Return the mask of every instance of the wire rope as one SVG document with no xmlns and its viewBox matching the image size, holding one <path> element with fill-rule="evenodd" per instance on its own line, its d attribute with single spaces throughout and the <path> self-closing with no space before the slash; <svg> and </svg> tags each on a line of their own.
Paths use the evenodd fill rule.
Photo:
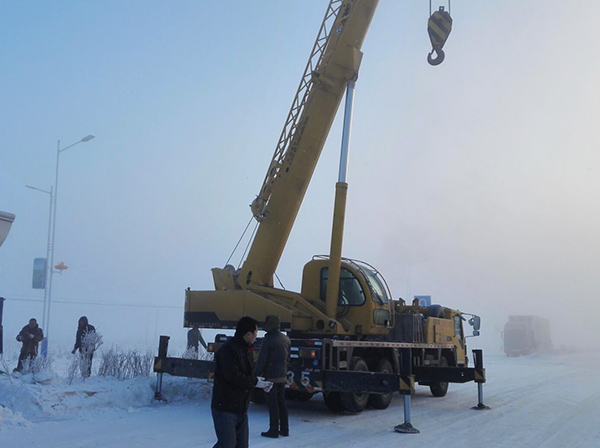
<svg viewBox="0 0 600 448">
<path fill-rule="evenodd" d="M 251 217 L 249 221 L 241 235 L 232 252 L 226 262 L 225 265 L 229 264 L 229 262 L 237 249 L 240 243 L 247 231 L 252 221 L 253 217 Z"/>
</svg>

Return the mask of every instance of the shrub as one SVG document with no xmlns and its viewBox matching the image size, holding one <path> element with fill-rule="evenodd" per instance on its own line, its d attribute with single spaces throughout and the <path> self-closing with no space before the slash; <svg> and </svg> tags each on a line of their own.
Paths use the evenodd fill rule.
<svg viewBox="0 0 600 448">
<path fill-rule="evenodd" d="M 214 356 L 214 354 L 201 349 L 200 353 L 193 348 L 189 348 L 182 353 L 181 357 L 185 359 L 192 359 L 209 360 L 213 360 Z"/>
<path fill-rule="evenodd" d="M 100 367 L 98 371 L 98 375 L 103 376 L 110 376 L 122 380 L 140 376 L 149 377 L 152 372 L 154 357 L 151 351 L 147 351 L 144 353 L 139 353 L 135 350 L 129 350 L 125 353 L 119 348 L 112 347 L 109 350 L 102 353 Z"/>
<path fill-rule="evenodd" d="M 83 335 L 81 342 L 81 349 L 72 360 L 67 369 L 67 378 L 70 385 L 75 377 L 87 378 L 91 375 L 93 354 L 96 352 L 103 343 L 103 336 L 96 330 Z"/>
<path fill-rule="evenodd" d="M 26 358 L 23 362 L 23 367 L 21 371 L 22 375 L 31 374 L 35 374 L 41 371 L 46 370 L 52 370 L 52 367 L 54 360 L 53 356 L 48 354 L 46 357 L 41 355 L 34 358 Z"/>
</svg>

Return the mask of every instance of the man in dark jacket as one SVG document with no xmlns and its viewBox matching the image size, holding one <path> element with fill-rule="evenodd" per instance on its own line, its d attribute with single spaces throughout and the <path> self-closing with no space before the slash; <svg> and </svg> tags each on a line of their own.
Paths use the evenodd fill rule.
<svg viewBox="0 0 600 448">
<path fill-rule="evenodd" d="M 218 440 L 213 448 L 248 448 L 249 433 L 247 413 L 252 390 L 256 387 L 267 388 L 272 384 L 265 381 L 258 380 L 254 374 L 253 344 L 257 336 L 257 321 L 250 317 L 244 316 L 238 321 L 235 336 L 227 341 L 218 350 L 215 355 L 216 362 L 211 407 L 215 431 Z"/>
<path fill-rule="evenodd" d="M 200 343 L 207 351 L 208 347 L 202 335 L 198 325 L 193 325 L 193 328 L 188 331 L 187 336 L 187 350 L 192 352 L 193 359 L 198 359 L 199 349 Z"/>
<path fill-rule="evenodd" d="M 74 355 L 78 349 L 80 353 L 80 365 L 82 377 L 86 378 L 91 376 L 92 363 L 93 355 L 95 347 L 91 341 L 89 341 L 89 336 L 96 331 L 95 327 L 88 322 L 88 318 L 85 316 L 81 316 L 78 322 L 78 328 L 76 334 L 76 339 L 73 351 L 72 352 Z"/>
<path fill-rule="evenodd" d="M 280 332 L 280 318 L 275 315 L 270 315 L 266 317 L 265 328 L 266 334 L 263 338 L 255 371 L 258 376 L 264 376 L 267 381 L 273 382 L 273 388 L 265 395 L 269 410 L 269 430 L 260 434 L 265 437 L 276 438 L 280 435 L 285 436 L 289 436 L 289 426 L 287 409 L 285 399 L 285 385 L 287 378 L 287 369 L 291 344 L 289 338 Z"/>
<path fill-rule="evenodd" d="M 35 359 L 38 353 L 38 343 L 43 340 L 43 330 L 39 327 L 35 318 L 30 318 L 28 325 L 24 326 L 16 338 L 17 341 L 22 342 L 22 346 L 16 370 L 20 372 L 23 368 L 23 361 L 28 358 L 31 360 Z"/>
</svg>

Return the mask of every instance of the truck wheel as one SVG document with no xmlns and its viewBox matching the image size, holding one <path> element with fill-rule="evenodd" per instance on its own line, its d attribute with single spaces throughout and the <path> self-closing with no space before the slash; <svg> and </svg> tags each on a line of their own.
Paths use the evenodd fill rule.
<svg viewBox="0 0 600 448">
<path fill-rule="evenodd" d="M 331 411 L 335 413 L 339 413 L 343 412 L 344 408 L 343 403 L 342 405 L 341 397 L 339 392 L 332 392 L 324 391 L 323 393 L 324 397 L 324 401 L 327 408 Z"/>
<path fill-rule="evenodd" d="M 340 393 L 343 406 L 345 412 L 354 414 L 362 412 L 367 405 L 369 398 L 369 394 L 363 393 L 343 392 Z M 362 357 L 353 357 L 350 364 L 350 371 L 368 372 L 368 367 L 365 361 Z"/>
<path fill-rule="evenodd" d="M 371 394 L 369 397 L 369 405 L 376 409 L 386 409 L 389 405 L 392 399 L 393 392 L 385 394 Z M 388 359 L 384 358 L 379 361 L 375 372 L 384 373 L 393 373 L 393 368 L 391 363 Z"/>
<path fill-rule="evenodd" d="M 443 397 L 446 395 L 448 388 L 448 382 L 437 382 L 430 385 L 430 390 L 433 396 L 438 397 Z M 439 364 L 440 367 L 447 367 L 448 365 L 446 358 L 442 357 Z"/>
</svg>

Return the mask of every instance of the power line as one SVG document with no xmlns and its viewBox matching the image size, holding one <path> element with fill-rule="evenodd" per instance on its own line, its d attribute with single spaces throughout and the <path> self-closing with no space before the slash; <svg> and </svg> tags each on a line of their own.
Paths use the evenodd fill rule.
<svg viewBox="0 0 600 448">
<path fill-rule="evenodd" d="M 140 305 L 136 304 L 116 303 L 110 303 L 88 302 L 75 301 L 61 300 L 53 300 L 53 303 L 84 305 L 106 306 L 121 307 L 127 307 L 150 308 L 159 308 L 172 309 L 183 309 L 183 306 L 154 305 Z M 23 299 L 17 298 L 5 297 L 5 300 L 9 301 L 24 302 L 43 302 L 43 300 L 37 299 Z"/>
</svg>

